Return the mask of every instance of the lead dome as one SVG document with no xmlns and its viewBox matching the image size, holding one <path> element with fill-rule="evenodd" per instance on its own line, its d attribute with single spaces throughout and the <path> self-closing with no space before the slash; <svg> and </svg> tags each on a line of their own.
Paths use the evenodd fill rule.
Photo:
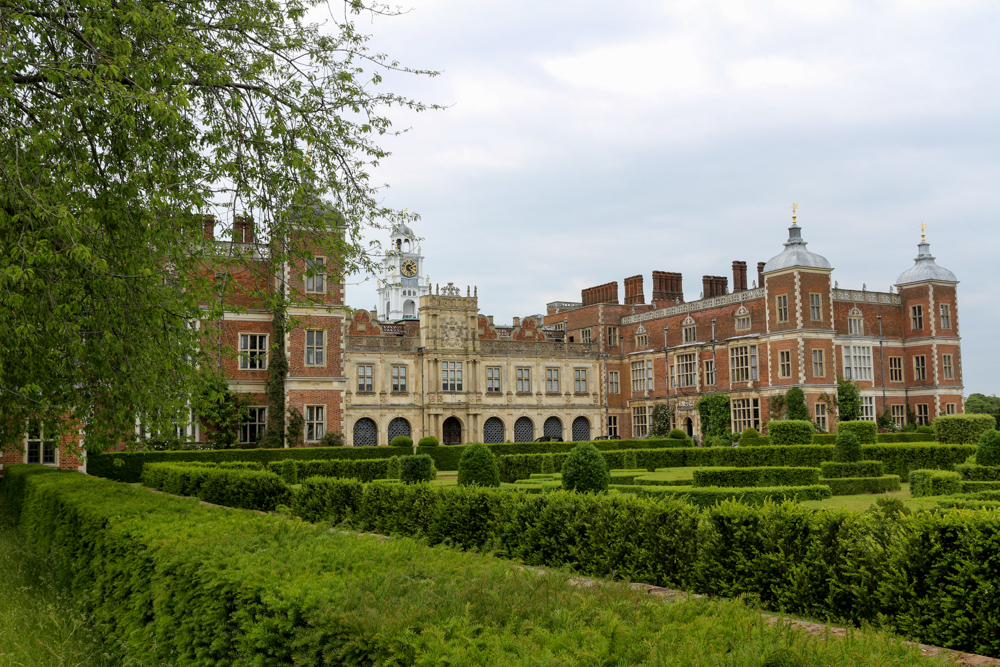
<svg viewBox="0 0 1000 667">
<path fill-rule="evenodd" d="M 930 244 L 923 239 L 918 245 L 918 255 L 915 259 L 915 265 L 899 275 L 896 281 L 897 286 L 925 281 L 959 282 L 953 272 L 936 264 L 935 257 L 930 254 Z"/>
<path fill-rule="evenodd" d="M 784 244 L 785 250 L 767 261 L 763 269 L 764 273 L 795 267 L 815 268 L 832 270 L 832 266 L 826 258 L 806 249 L 807 243 L 802 239 L 801 228 L 794 222 L 789 228 L 789 240 Z"/>
</svg>

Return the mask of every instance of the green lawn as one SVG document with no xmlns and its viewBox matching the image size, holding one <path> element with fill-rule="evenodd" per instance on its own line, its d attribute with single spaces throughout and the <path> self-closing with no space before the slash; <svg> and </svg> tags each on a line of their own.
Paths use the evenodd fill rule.
<svg viewBox="0 0 1000 667">
<path fill-rule="evenodd" d="M 68 595 L 59 591 L 44 561 L 36 556 L 21 540 L 13 524 L 13 519 L 0 496 L 0 620 L 0 667 L 85 666 L 99 667 L 124 664 L 117 660 L 113 660 L 91 639 L 88 619 Z"/>
</svg>

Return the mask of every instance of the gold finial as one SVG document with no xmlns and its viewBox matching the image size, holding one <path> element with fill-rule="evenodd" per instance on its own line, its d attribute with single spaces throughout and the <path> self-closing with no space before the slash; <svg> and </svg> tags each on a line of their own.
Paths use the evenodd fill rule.
<svg viewBox="0 0 1000 667">
<path fill-rule="evenodd" d="M 921 241 L 922 243 L 926 242 L 925 235 L 925 233 L 927 226 L 925 223 L 921 222 Z"/>
<path fill-rule="evenodd" d="M 797 204 L 793 201 L 793 203 L 791 207 L 792 212 L 792 219 L 793 225 L 797 225 L 796 215 L 797 209 L 798 208 Z"/>
</svg>

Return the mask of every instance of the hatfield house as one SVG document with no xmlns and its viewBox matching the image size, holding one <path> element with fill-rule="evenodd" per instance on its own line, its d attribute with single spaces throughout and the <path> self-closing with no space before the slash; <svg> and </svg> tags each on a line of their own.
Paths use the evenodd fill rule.
<svg viewBox="0 0 1000 667">
<path fill-rule="evenodd" d="M 280 340 L 287 356 L 286 405 L 302 412 L 305 445 L 316 444 L 327 431 L 342 432 L 348 446 L 387 445 L 397 435 L 437 437 L 443 444 L 525 442 L 547 437 L 578 441 L 603 437 L 642 438 L 648 434 L 653 406 L 667 404 L 675 426 L 702 440 L 697 402 L 702 396 L 721 393 L 729 396 L 733 431 L 767 428 L 770 398 L 801 387 L 813 420 L 825 432 L 836 423 L 837 378 L 853 379 L 861 391 L 863 420 L 887 412 L 900 427 L 908 418 L 925 425 L 938 416 L 964 411 L 955 274 L 937 264 L 923 236 L 913 265 L 900 273 L 893 292 L 877 292 L 838 285 L 829 260 L 809 250 L 794 216 L 783 251 L 756 266 L 756 279 L 749 282 L 746 261 L 733 261 L 731 287 L 727 277 L 704 276 L 699 300 L 685 301 L 681 274 L 654 270 L 648 303 L 641 275 L 625 278 L 623 300 L 616 282 L 585 289 L 579 302 L 553 302 L 545 312 L 498 324 L 482 313 L 474 289 L 431 285 L 414 232 L 404 225 L 392 230 L 392 252 L 384 259 L 377 311 L 345 308 L 345 285 L 321 274 L 308 276 L 304 266 L 286 266 L 285 278 L 312 299 L 287 308 L 296 325 Z M 249 396 L 249 418 L 241 429 L 241 441 L 253 443 L 269 421 L 265 388 L 269 356 L 273 348 L 272 313 L 245 295 L 221 321 L 205 328 L 206 344 L 239 352 L 220 361 L 233 391 Z M 3 452 L 0 464 L 32 462 L 73 469 L 85 467 L 71 447 L 56 447 L 28 433 L 21 449 Z M 251 222 L 236 221 L 234 246 L 245 255 L 264 257 L 267 244 L 255 243 Z M 266 273 L 249 268 L 242 275 L 222 276 L 251 290 L 273 288 Z M 207 425 L 195 415 L 179 433 L 192 442 L 203 442 Z M 334 258 L 316 257 L 312 267 L 334 266 Z M 214 223 L 205 223 L 206 237 L 214 234 Z"/>
</svg>

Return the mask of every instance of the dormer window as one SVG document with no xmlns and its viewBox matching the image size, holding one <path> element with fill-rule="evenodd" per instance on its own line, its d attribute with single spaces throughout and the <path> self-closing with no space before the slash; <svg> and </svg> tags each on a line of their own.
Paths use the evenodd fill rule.
<svg viewBox="0 0 1000 667">
<path fill-rule="evenodd" d="M 696 342 L 697 338 L 695 320 L 689 315 L 683 322 L 682 330 L 683 338 L 683 343 L 687 344 Z"/>
<path fill-rule="evenodd" d="M 738 331 L 746 331 L 751 329 L 751 317 L 749 311 L 744 304 L 737 309 L 735 316 L 735 329 Z"/>
<path fill-rule="evenodd" d="M 636 332 L 635 339 L 637 347 L 641 348 L 647 346 L 648 342 L 648 336 L 647 332 L 644 327 L 640 325 Z"/>
<path fill-rule="evenodd" d="M 864 335 L 864 323 L 861 311 L 857 307 L 853 307 L 849 313 L 848 320 L 848 334 L 852 336 L 860 336 Z"/>
</svg>

